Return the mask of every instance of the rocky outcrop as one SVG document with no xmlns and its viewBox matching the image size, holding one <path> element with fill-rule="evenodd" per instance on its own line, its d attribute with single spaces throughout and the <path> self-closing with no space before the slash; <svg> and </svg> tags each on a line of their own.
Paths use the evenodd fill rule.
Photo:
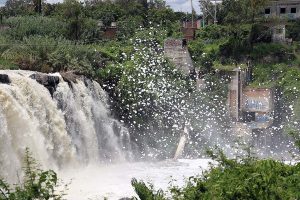
<svg viewBox="0 0 300 200">
<path fill-rule="evenodd" d="M 77 83 L 77 79 L 79 78 L 78 75 L 77 76 L 74 72 L 70 71 L 67 71 L 69 72 L 60 72 L 61 75 L 64 81 L 68 83 L 69 86 L 72 90 L 73 85 L 72 87 L 72 83 Z"/>
<path fill-rule="evenodd" d="M 69 83 L 71 82 L 76 83 L 77 83 L 78 76 L 71 71 L 67 72 L 60 72 L 61 75 L 64 80 L 65 81 Z"/>
<path fill-rule="evenodd" d="M 0 83 L 8 84 L 12 83 L 11 82 L 8 75 L 6 74 L 0 74 Z"/>
<path fill-rule="evenodd" d="M 59 83 L 59 77 L 57 76 L 49 75 L 47 74 L 38 73 L 30 75 L 30 78 L 34 79 L 39 83 L 45 86 L 49 91 L 52 97 L 53 97 L 53 95 L 56 90 L 57 86 Z"/>
</svg>

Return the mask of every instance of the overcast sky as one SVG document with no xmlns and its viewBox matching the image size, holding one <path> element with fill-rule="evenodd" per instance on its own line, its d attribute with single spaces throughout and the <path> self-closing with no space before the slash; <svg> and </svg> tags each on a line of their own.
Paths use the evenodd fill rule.
<svg viewBox="0 0 300 200">
<path fill-rule="evenodd" d="M 173 8 L 175 11 L 190 12 L 191 12 L 191 5 L 190 0 L 166 0 L 167 5 L 170 5 L 172 9 Z M 197 13 L 200 13 L 199 1 L 197 0 L 193 0 L 193 4 L 194 8 L 195 9 Z"/>
<path fill-rule="evenodd" d="M 167 5 L 170 5 L 175 11 L 190 12 L 191 12 L 191 5 L 190 0 L 166 0 Z M 200 8 L 199 5 L 198 0 L 193 0 L 194 9 L 195 9 L 198 14 L 200 12 Z M 0 6 L 5 4 L 6 0 L 0 0 Z M 61 0 L 47 0 L 47 2 L 58 2 Z"/>
</svg>

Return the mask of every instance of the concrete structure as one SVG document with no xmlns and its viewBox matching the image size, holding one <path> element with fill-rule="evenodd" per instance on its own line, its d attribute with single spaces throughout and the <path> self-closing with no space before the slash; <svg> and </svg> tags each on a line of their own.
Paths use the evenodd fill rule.
<svg viewBox="0 0 300 200">
<path fill-rule="evenodd" d="M 255 88 L 257 89 L 247 87 L 243 89 L 242 96 L 242 107 L 243 121 L 248 123 L 248 127 L 252 129 L 260 129 L 268 127 L 273 123 L 273 119 L 274 103 L 273 101 L 274 97 L 272 89 L 268 88 Z"/>
<path fill-rule="evenodd" d="M 194 72 L 194 68 L 192 59 L 188 50 L 186 40 L 179 39 L 175 39 L 169 38 L 171 39 L 166 39 L 164 43 L 164 53 L 167 58 L 172 62 L 174 63 L 178 70 L 179 70 L 186 75 L 189 75 Z"/>
<path fill-rule="evenodd" d="M 272 27 L 271 26 L 272 36 L 272 41 L 275 42 L 281 42 L 285 43 L 286 41 L 286 29 L 284 24 L 280 24 L 276 25 Z"/>
<path fill-rule="evenodd" d="M 103 34 L 104 35 L 102 35 L 104 39 L 115 39 L 117 36 L 117 24 L 116 22 L 112 22 L 110 26 L 105 26 L 101 20 L 98 23 L 98 25 L 101 30 Z"/>
<path fill-rule="evenodd" d="M 264 13 L 266 17 L 279 17 L 283 18 L 292 19 L 300 18 L 300 0 L 278 0 L 276 1 L 271 1 L 266 5 L 264 9 Z"/>
<path fill-rule="evenodd" d="M 182 24 L 181 30 L 184 36 L 184 39 L 186 39 L 186 41 L 194 40 L 195 38 L 196 30 L 201 28 L 201 20 L 196 20 L 194 21 L 183 21 Z"/>
<path fill-rule="evenodd" d="M 253 88 L 247 87 L 247 85 L 251 79 L 251 70 L 247 69 L 242 70 L 240 69 L 236 69 L 229 73 L 231 80 L 229 85 L 228 100 L 229 114 L 233 122 L 240 123 L 245 123 L 249 129 L 261 129 L 269 127 L 272 124 L 273 120 L 274 103 L 273 102 L 274 97 L 272 89 L 267 88 L 263 89 L 259 88 Z"/>
<path fill-rule="evenodd" d="M 291 20 L 298 19 L 300 18 L 300 0 L 278 0 L 276 1 L 270 1 L 265 7 L 263 12 L 264 12 L 265 17 L 269 18 L 273 18 L 277 17 L 283 19 L 287 19 Z M 277 42 L 286 43 L 286 42 L 290 43 L 290 41 L 286 39 L 286 31 L 285 24 L 283 23 L 278 23 L 271 26 L 272 36 L 272 40 L 273 42 Z"/>
</svg>

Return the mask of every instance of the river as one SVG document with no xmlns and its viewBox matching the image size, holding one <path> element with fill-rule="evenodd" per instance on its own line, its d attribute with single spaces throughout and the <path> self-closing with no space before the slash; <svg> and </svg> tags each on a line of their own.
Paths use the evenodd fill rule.
<svg viewBox="0 0 300 200">
<path fill-rule="evenodd" d="M 99 166 L 91 165 L 85 168 L 71 169 L 60 171 L 59 177 L 63 179 L 64 183 L 69 183 L 66 199 L 71 200 L 101 200 L 105 197 L 111 200 L 117 200 L 124 197 L 129 197 L 136 196 L 133 188 L 131 185 L 131 179 L 134 178 L 147 182 L 151 182 L 154 186 L 155 189 L 161 189 L 165 190 L 172 184 L 178 186 L 182 186 L 185 184 L 187 177 L 198 175 L 204 170 L 209 169 L 209 163 L 212 161 L 208 159 L 180 159 L 176 161 L 170 160 L 155 162 L 138 162 L 130 163 L 114 164 Z"/>
</svg>

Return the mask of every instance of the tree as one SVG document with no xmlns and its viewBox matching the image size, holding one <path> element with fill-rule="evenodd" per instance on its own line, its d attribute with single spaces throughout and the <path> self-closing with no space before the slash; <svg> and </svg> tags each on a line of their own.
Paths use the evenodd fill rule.
<svg viewBox="0 0 300 200">
<path fill-rule="evenodd" d="M 42 4 L 44 4 L 44 0 L 8 0 L 5 5 L 5 8 L 6 12 L 9 16 L 26 15 L 30 15 L 36 13 L 41 13 L 42 11 Z"/>
<path fill-rule="evenodd" d="M 82 28 L 84 21 L 83 11 L 83 7 L 81 3 L 75 0 L 65 0 L 58 8 L 58 13 L 60 13 L 62 18 L 68 23 L 68 32 L 67 34 L 69 38 L 75 40 L 79 40 L 82 32 Z"/>
<path fill-rule="evenodd" d="M 237 24 L 245 22 L 249 22 L 253 24 L 255 22 L 255 18 L 260 12 L 263 6 L 267 4 L 268 0 L 223 0 L 222 3 L 218 9 L 217 17 L 219 22 L 234 24 Z"/>
<path fill-rule="evenodd" d="M 28 14 L 33 12 L 33 1 L 31 0 L 8 0 L 5 5 L 6 14 L 10 16 L 14 16 Z"/>
</svg>

